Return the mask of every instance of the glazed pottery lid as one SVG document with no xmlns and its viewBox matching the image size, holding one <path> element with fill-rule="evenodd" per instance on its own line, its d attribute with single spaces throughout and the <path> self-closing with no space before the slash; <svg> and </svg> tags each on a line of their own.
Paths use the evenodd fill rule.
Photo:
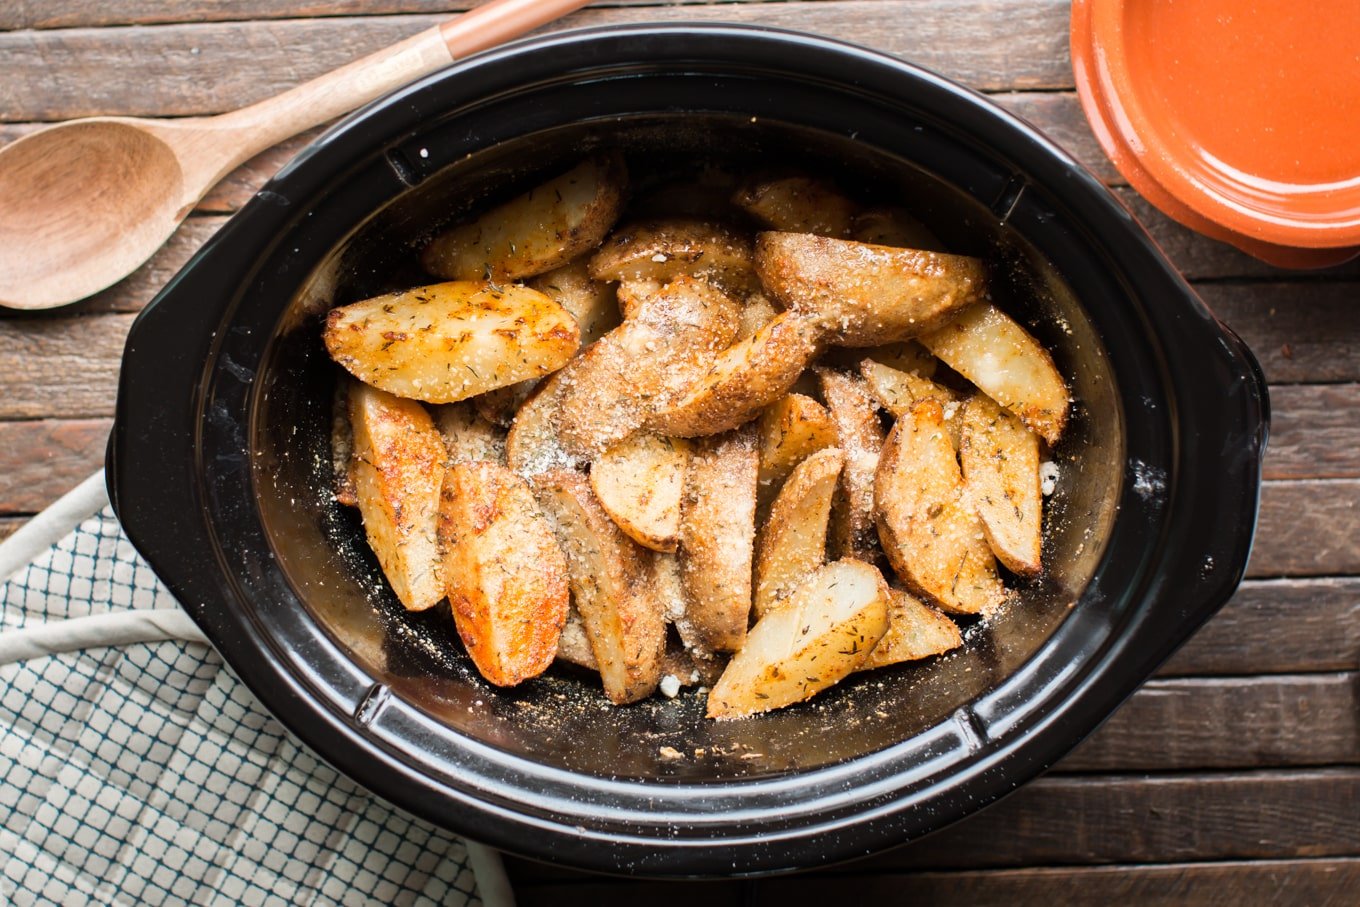
<svg viewBox="0 0 1360 907">
<path fill-rule="evenodd" d="M 1350 258 L 1360 240 L 1360 7 L 1352 0 L 1320 0 L 1307 4 L 1278 0 L 1076 0 L 1073 7 L 1072 50 L 1078 91 L 1099 142 L 1129 182 L 1167 214 L 1187 225 L 1281 264 L 1316 266 Z"/>
</svg>

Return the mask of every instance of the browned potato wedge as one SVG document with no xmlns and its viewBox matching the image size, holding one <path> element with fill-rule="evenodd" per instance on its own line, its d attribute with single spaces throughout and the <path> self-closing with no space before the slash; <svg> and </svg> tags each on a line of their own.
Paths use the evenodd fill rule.
<svg viewBox="0 0 1360 907">
<path fill-rule="evenodd" d="M 1057 443 L 1066 425 L 1069 398 L 1067 388 L 1050 355 L 1025 329 L 990 303 L 980 303 L 964 310 L 939 330 L 921 336 L 920 340 L 933 353 L 998 403 L 1010 410 L 1051 445 Z"/>
<path fill-rule="evenodd" d="M 570 598 L 566 560 L 526 481 L 500 464 L 480 461 L 454 464 L 446 473 L 440 507 L 438 531 L 448 596 L 458 633 L 475 665 L 486 680 L 498 686 L 513 686 L 543 672 L 554 659 Z"/>
<path fill-rule="evenodd" d="M 1015 417 L 983 394 L 976 394 L 965 404 L 961 420 L 963 428 L 960 455 L 966 493 L 976 507 L 993 554 L 1008 568 L 1022 576 L 1041 573 L 1042 515 L 1039 438 Z"/>
<path fill-rule="evenodd" d="M 584 622 L 575 608 L 571 607 L 568 612 L 567 618 L 559 637 L 556 656 L 558 660 L 592 671 L 598 672 L 598 666 L 586 632 Z"/>
<path fill-rule="evenodd" d="M 812 454 L 795 468 L 784 484 L 760 533 L 757 551 L 755 591 L 753 603 L 756 618 L 761 619 L 775 603 L 793 591 L 803 579 L 825 562 L 827 530 L 833 498 L 844 461 L 844 455 L 839 448 L 827 448 Z"/>
<path fill-rule="evenodd" d="M 803 701 L 843 679 L 861 665 L 888 629 L 889 588 L 877 569 L 861 561 L 846 559 L 820 567 L 778 606 L 771 610 L 753 626 L 742 649 L 734 656 L 709 694 L 707 713 L 709 718 L 728 719 L 752 715 Z"/>
<path fill-rule="evenodd" d="M 331 444 L 333 479 L 333 495 L 338 504 L 345 506 L 357 506 L 357 496 L 353 472 L 353 433 L 349 418 L 349 395 L 352 382 L 348 377 L 342 375 L 337 381 L 332 402 L 332 433 Z"/>
<path fill-rule="evenodd" d="M 479 414 L 468 400 L 435 407 L 434 418 L 447 452 L 447 466 L 459 462 L 486 461 L 504 464 L 506 460 L 506 435 Z"/>
<path fill-rule="evenodd" d="M 364 384 L 353 383 L 348 400 L 354 445 L 354 477 L 358 504 L 368 541 L 396 596 L 408 610 L 425 610 L 445 597 L 436 534 L 441 487 L 444 479 L 446 452 L 428 412 L 416 401 L 400 398 Z"/>
<path fill-rule="evenodd" d="M 531 379 L 483 393 L 470 400 L 480 416 L 488 422 L 506 429 L 511 425 L 519 409 L 538 385 L 538 379 Z"/>
<path fill-rule="evenodd" d="M 827 181 L 805 176 L 792 176 L 757 182 L 738 191 L 732 199 L 735 204 L 774 230 L 842 237 L 849 235 L 858 207 Z"/>
<path fill-rule="evenodd" d="M 938 360 L 923 346 L 917 340 L 907 340 L 883 345 L 864 350 L 864 355 L 868 358 L 892 368 L 910 373 L 923 378 L 932 378 L 938 365 Z"/>
<path fill-rule="evenodd" d="M 590 474 L 591 485 L 601 505 L 619 527 L 630 537 L 645 547 L 658 551 L 674 552 L 678 544 L 685 475 L 690 455 L 690 443 L 681 439 L 671 439 L 645 432 L 637 432 L 613 447 L 592 463 Z"/>
<path fill-rule="evenodd" d="M 963 644 L 959 627 L 947 616 L 902 590 L 894 588 L 890 590 L 888 630 L 858 670 L 862 671 L 925 658 L 949 651 Z"/>
<path fill-rule="evenodd" d="M 855 217 L 852 229 L 852 238 L 861 242 L 892 247 L 941 252 L 947 251 L 941 241 L 917 218 L 900 208 L 876 208 L 862 213 Z"/>
<path fill-rule="evenodd" d="M 1004 594 L 991 552 L 984 539 L 982 521 L 963 496 L 963 483 L 953 446 L 946 435 L 942 408 L 936 400 L 924 400 L 899 419 L 889 435 L 881 456 L 874 489 L 880 539 L 893 569 L 911 589 L 946 610 L 954 613 L 989 614 L 1000 604 Z"/>
<path fill-rule="evenodd" d="M 816 320 L 827 332 L 828 341 L 842 346 L 874 346 L 911 337 L 940 325 L 953 312 L 986 296 L 982 262 L 975 258 L 881 246 L 801 233 L 759 233 L 755 254 L 755 268 L 766 289 L 788 308 Z"/>
<path fill-rule="evenodd" d="M 946 430 L 954 447 L 958 449 L 962 427 L 962 421 L 958 414 L 961 409 L 960 395 L 954 391 L 930 380 L 911 373 L 898 370 L 871 359 L 865 359 L 860 364 L 860 371 L 874 400 L 896 418 L 909 411 L 916 402 L 927 399 L 935 399 L 943 407 Z"/>
<path fill-rule="evenodd" d="M 517 280 L 547 272 L 598 246 L 620 215 L 627 176 L 621 156 L 602 153 L 586 161 L 558 177 L 468 222 L 437 235 L 422 253 L 422 265 L 431 274 L 450 280 Z"/>
<path fill-rule="evenodd" d="M 619 282 L 646 282 L 664 284 L 680 276 L 698 277 L 712 282 L 728 292 L 741 297 L 760 288 L 753 271 L 751 243 L 745 236 L 721 226 L 699 220 L 678 218 L 637 223 L 617 229 L 590 262 L 590 275 L 597 280 Z"/>
<path fill-rule="evenodd" d="M 764 293 L 756 292 L 747 297 L 740 313 L 740 324 L 738 334 L 738 339 L 745 339 L 753 335 L 772 321 L 778 315 L 780 311 Z"/>
<path fill-rule="evenodd" d="M 799 463 L 815 452 L 836 445 L 836 430 L 826 409 L 814 400 L 802 394 L 787 394 L 769 406 L 762 412 L 758 425 L 758 433 L 760 448 L 759 497 L 765 504 L 773 499 L 788 476 Z"/>
<path fill-rule="evenodd" d="M 563 397 L 559 427 L 565 448 L 580 457 L 591 460 L 644 425 L 652 414 L 694 380 L 735 337 L 739 320 L 739 304 L 715 287 L 699 279 L 681 276 L 664 285 L 648 284 L 649 294 L 630 303 L 630 318 L 586 349 Z M 620 290 L 637 288 L 643 285 L 632 284 Z"/>
<path fill-rule="evenodd" d="M 729 652 L 739 650 L 745 637 L 752 603 L 752 576 L 758 455 L 753 431 L 743 430 L 706 441 L 691 459 L 681 523 L 682 568 L 687 604 L 687 619 L 704 650 Z"/>
<path fill-rule="evenodd" d="M 831 523 L 831 551 L 835 557 L 853 557 L 872 562 L 875 556 L 874 480 L 885 436 L 876 407 L 863 380 L 859 377 L 828 369 L 817 369 L 817 374 L 836 434 L 836 444 L 845 454 L 845 464 L 840 476 L 840 486 L 834 502 Z"/>
<path fill-rule="evenodd" d="M 581 617 L 597 663 L 607 698 L 618 705 L 648 697 L 658 684 L 665 643 L 665 623 L 661 605 L 648 590 L 649 554 L 623 534 L 596 501 L 585 476 L 573 471 L 560 469 L 533 476 L 531 484 L 566 558 L 573 600 Z"/>
<path fill-rule="evenodd" d="M 615 288 L 612 284 L 593 279 L 589 272 L 590 256 L 583 256 L 568 264 L 541 275 L 528 282 L 529 286 L 552 298 L 575 318 L 579 328 L 582 347 L 589 345 L 617 326 L 621 320 Z"/>
<path fill-rule="evenodd" d="M 541 293 L 518 285 L 496 289 L 483 282 L 454 281 L 381 296 L 331 310 L 327 317 L 323 336 L 328 352 L 337 362 L 362 381 L 399 396 L 435 403 L 453 402 L 557 370 L 573 357 L 579 345 L 578 325 L 562 307 Z"/>
<path fill-rule="evenodd" d="M 679 437 L 694 437 L 710 435 L 735 428 L 754 418 L 765 407 L 787 393 L 820 349 L 820 330 L 804 318 L 785 311 L 750 337 L 726 349 L 698 379 L 671 405 L 659 407 L 648 420 L 648 426 L 662 434 Z"/>
<path fill-rule="evenodd" d="M 559 425 L 562 400 L 581 368 L 582 358 L 578 357 L 541 384 L 519 409 L 506 439 L 506 456 L 510 468 L 526 477 L 558 468 L 581 469 L 584 463 L 567 451 L 561 441 Z"/>
</svg>

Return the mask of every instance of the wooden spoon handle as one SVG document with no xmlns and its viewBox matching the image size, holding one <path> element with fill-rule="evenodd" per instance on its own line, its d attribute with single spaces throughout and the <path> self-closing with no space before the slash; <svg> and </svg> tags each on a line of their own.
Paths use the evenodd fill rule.
<svg viewBox="0 0 1360 907">
<path fill-rule="evenodd" d="M 450 64 L 454 60 L 518 37 L 587 4 L 590 0 L 495 0 L 264 101 L 212 119 L 215 126 L 235 132 L 232 160 L 218 164 L 221 174 L 276 143 L 349 112 L 390 91 Z"/>
</svg>

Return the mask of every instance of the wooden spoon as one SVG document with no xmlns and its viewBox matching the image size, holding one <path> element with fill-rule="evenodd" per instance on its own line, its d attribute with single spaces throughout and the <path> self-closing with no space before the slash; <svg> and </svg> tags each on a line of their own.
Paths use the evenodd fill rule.
<svg viewBox="0 0 1360 907">
<path fill-rule="evenodd" d="M 496 0 L 270 99 L 220 116 L 173 120 L 103 117 L 72 121 L 35 132 L 0 149 L 0 305 L 22 309 L 47 309 L 82 299 L 120 280 L 149 258 L 212 186 L 239 164 L 280 141 L 328 121 L 459 58 L 512 39 L 585 5 L 590 0 Z"/>
</svg>

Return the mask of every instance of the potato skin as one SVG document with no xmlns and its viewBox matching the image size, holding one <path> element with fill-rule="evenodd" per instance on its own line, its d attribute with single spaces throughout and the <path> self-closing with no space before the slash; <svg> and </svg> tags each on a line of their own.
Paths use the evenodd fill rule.
<svg viewBox="0 0 1360 907">
<path fill-rule="evenodd" d="M 963 483 L 953 446 L 945 431 L 942 407 L 936 400 L 924 400 L 897 421 L 884 444 L 874 486 L 874 498 L 879 534 L 885 554 L 898 576 L 912 590 L 948 612 L 990 615 L 1002 602 L 1005 593 L 997 574 L 993 556 L 984 539 L 982 522 L 963 494 Z"/>
<path fill-rule="evenodd" d="M 734 193 L 733 203 L 774 230 L 838 237 L 848 236 L 854 223 L 857 206 L 842 194 L 829 181 L 807 176 L 789 176 L 753 182 Z"/>
<path fill-rule="evenodd" d="M 557 268 L 599 245 L 621 213 L 627 180 L 626 168 L 620 154 L 601 154 L 590 158 L 560 176 L 468 222 L 438 234 L 422 252 L 422 266 L 432 274 L 446 279 L 510 281 L 531 277 Z"/>
<path fill-rule="evenodd" d="M 542 294 L 522 286 L 496 288 L 484 282 L 454 281 L 376 297 L 331 310 L 327 316 L 322 338 L 331 357 L 361 381 L 401 397 L 432 403 L 450 403 L 558 370 L 569 361 L 579 348 L 579 331 L 574 320 L 561 306 Z"/>
<path fill-rule="evenodd" d="M 951 313 L 986 296 L 982 262 L 975 258 L 862 243 L 803 233 L 768 232 L 759 234 L 755 248 L 755 269 L 766 289 L 789 309 L 816 320 L 826 331 L 826 342 L 843 346 L 874 346 L 911 337 L 941 325 Z"/>
<path fill-rule="evenodd" d="M 356 382 L 351 386 L 348 406 L 353 435 L 353 474 L 356 498 L 368 540 L 397 598 L 409 610 L 425 610 L 441 601 L 445 594 L 436 537 L 440 492 L 444 479 L 446 450 L 428 412 L 420 404 Z"/>
<path fill-rule="evenodd" d="M 836 435 L 836 444 L 845 453 L 845 465 L 840 475 L 840 486 L 833 506 L 829 544 L 834 557 L 852 557 L 871 562 L 875 558 L 874 483 L 885 435 L 874 404 L 862 379 L 856 376 L 830 369 L 816 369 L 817 375 Z"/>
<path fill-rule="evenodd" d="M 595 280 L 617 282 L 642 282 L 663 284 L 683 275 L 703 279 L 736 296 L 744 296 L 759 289 L 752 263 L 752 244 L 746 236 L 714 223 L 690 218 L 673 218 L 638 222 L 617 229 L 590 261 L 589 272 Z"/>
<path fill-rule="evenodd" d="M 566 560 L 526 481 L 499 464 L 484 461 L 455 463 L 447 472 L 442 491 L 439 518 L 439 537 L 449 601 L 460 637 L 482 676 L 497 686 L 511 686 L 542 673 L 553 660 L 570 600 Z"/>
</svg>

